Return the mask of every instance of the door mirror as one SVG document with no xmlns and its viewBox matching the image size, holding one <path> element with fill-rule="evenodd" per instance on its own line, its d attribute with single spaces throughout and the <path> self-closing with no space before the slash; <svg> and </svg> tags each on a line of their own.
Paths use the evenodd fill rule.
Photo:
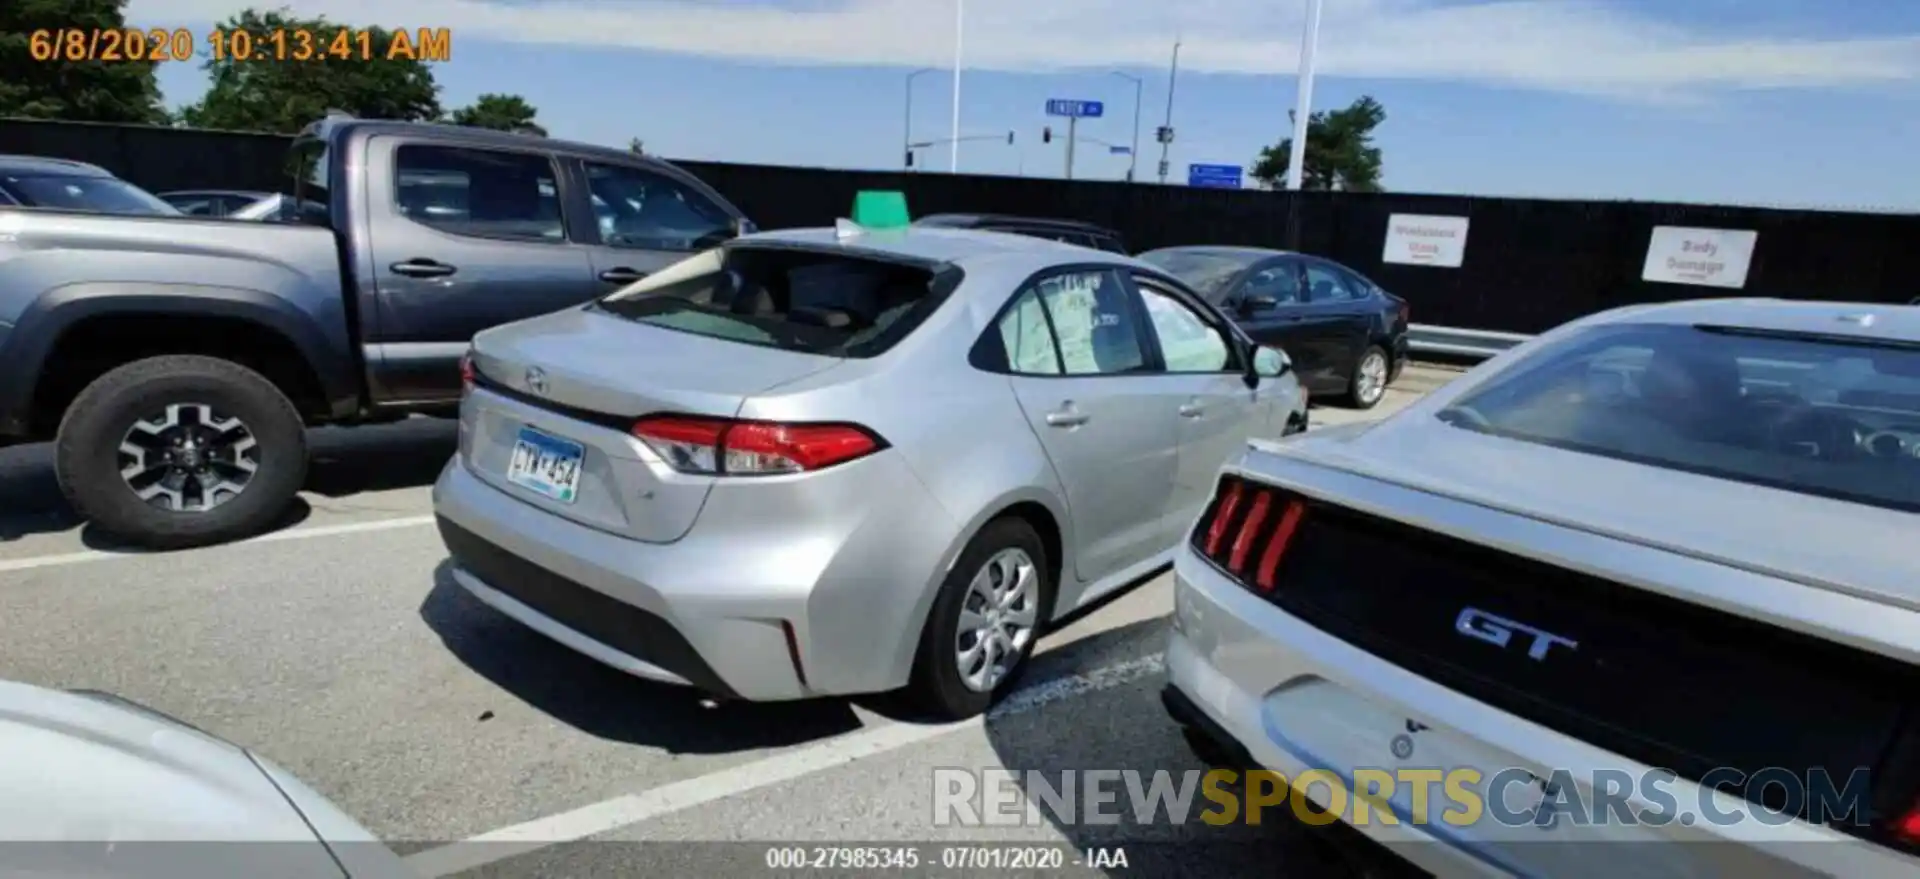
<svg viewBox="0 0 1920 879">
<path fill-rule="evenodd" d="M 1253 370 L 1257 376 L 1270 378 L 1285 375 L 1292 367 L 1290 358 L 1280 349 L 1260 345 L 1255 351 L 1253 358 Z"/>
<path fill-rule="evenodd" d="M 1239 300 L 1239 310 L 1244 314 L 1252 314 L 1274 310 L 1278 307 L 1278 300 L 1270 296 L 1248 296 Z"/>
<path fill-rule="evenodd" d="M 736 218 L 731 221 L 730 228 L 732 236 L 736 238 L 755 233 L 758 229 L 751 221 L 744 218 Z"/>
</svg>

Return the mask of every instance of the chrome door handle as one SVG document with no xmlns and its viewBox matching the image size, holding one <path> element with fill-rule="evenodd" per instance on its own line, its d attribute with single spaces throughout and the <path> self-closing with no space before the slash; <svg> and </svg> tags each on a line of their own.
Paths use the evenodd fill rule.
<svg viewBox="0 0 1920 879">
<path fill-rule="evenodd" d="M 1181 416 L 1191 418 L 1196 418 L 1201 417 L 1204 413 L 1204 409 L 1201 405 L 1195 404 L 1186 404 L 1179 407 L 1178 411 Z"/>
<path fill-rule="evenodd" d="M 1060 411 L 1048 413 L 1045 417 L 1047 425 L 1055 427 L 1075 427 L 1085 424 L 1090 420 L 1090 416 L 1084 413 L 1071 410 Z"/>
</svg>

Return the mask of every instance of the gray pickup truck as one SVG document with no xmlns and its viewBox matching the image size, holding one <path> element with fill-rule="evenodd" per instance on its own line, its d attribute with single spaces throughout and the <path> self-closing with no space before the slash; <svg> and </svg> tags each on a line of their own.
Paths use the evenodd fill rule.
<svg viewBox="0 0 1920 879">
<path fill-rule="evenodd" d="M 293 141 L 293 203 L 306 206 L 271 222 L 117 215 L 0 205 L 0 445 L 54 439 L 58 481 L 77 512 L 121 539 L 158 549 L 226 542 L 272 526 L 305 482 L 307 425 L 386 422 L 415 413 L 444 414 L 458 403 L 462 383 L 460 361 L 473 334 L 488 327 L 573 306 L 620 288 L 689 254 L 752 229 L 740 210 L 693 176 L 662 161 L 628 152 L 479 129 L 329 117 Z"/>
</svg>

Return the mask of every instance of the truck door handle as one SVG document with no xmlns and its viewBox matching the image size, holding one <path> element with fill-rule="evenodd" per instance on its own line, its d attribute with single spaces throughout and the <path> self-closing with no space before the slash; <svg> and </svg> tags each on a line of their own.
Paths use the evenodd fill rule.
<svg viewBox="0 0 1920 879">
<path fill-rule="evenodd" d="M 1199 404 L 1189 403 L 1179 407 L 1178 411 L 1181 416 L 1191 418 L 1197 418 L 1204 415 L 1204 407 Z"/>
<path fill-rule="evenodd" d="M 621 284 L 633 283 L 646 277 L 647 273 L 626 267 L 616 267 L 605 270 L 598 275 L 599 279 L 605 282 Z"/>
<path fill-rule="evenodd" d="M 1090 415 L 1076 410 L 1070 402 L 1059 410 L 1045 414 L 1045 420 L 1048 425 L 1054 427 L 1067 428 L 1076 427 L 1087 423 L 1090 419 Z"/>
<path fill-rule="evenodd" d="M 406 261 L 393 263 L 389 267 L 392 272 L 408 277 L 421 278 L 450 276 L 457 271 L 457 267 L 424 258 L 417 258 Z"/>
</svg>

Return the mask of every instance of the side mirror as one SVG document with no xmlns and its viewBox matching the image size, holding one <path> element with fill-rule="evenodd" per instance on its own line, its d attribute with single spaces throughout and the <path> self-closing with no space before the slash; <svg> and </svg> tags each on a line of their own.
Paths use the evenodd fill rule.
<svg viewBox="0 0 1920 879">
<path fill-rule="evenodd" d="M 1293 368 L 1290 359 L 1281 349 L 1264 346 L 1256 347 L 1253 359 L 1253 369 L 1255 374 L 1264 378 L 1279 377 L 1284 375 Z"/>
<path fill-rule="evenodd" d="M 730 225 L 732 236 L 736 238 L 751 234 L 757 231 L 757 228 L 751 221 L 744 218 L 735 218 Z"/>
<path fill-rule="evenodd" d="M 1278 307 L 1278 300 L 1270 296 L 1249 296 L 1242 298 L 1239 302 L 1239 310 L 1245 314 L 1253 314 L 1273 310 Z"/>
</svg>

